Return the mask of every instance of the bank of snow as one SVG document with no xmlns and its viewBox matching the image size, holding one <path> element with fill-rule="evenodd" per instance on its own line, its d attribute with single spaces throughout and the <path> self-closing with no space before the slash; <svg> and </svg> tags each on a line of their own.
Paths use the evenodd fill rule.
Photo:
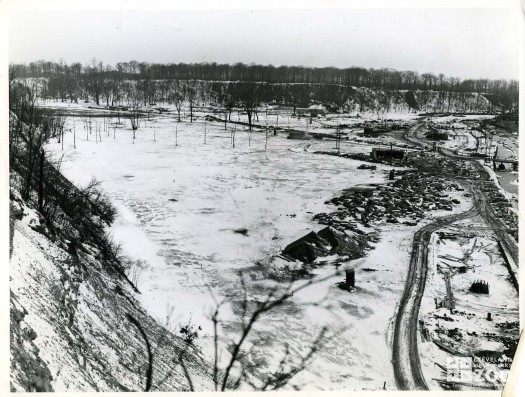
<svg viewBox="0 0 525 397">
<path fill-rule="evenodd" d="M 14 220 L 13 247 L 10 265 L 11 309 L 15 326 L 30 333 L 31 346 L 29 341 L 18 338 L 11 339 L 11 388 L 17 391 L 49 390 L 60 391 L 144 391 L 147 356 L 145 343 L 135 327 L 125 318 L 128 313 L 138 320 L 146 331 L 155 352 L 154 359 L 153 390 L 165 391 L 188 390 L 188 385 L 180 367 L 172 362 L 181 350 L 186 348 L 185 343 L 171 335 L 143 311 L 130 288 L 114 277 L 110 276 L 97 260 L 98 251 L 96 247 L 84 245 L 85 253 L 78 251 L 78 256 L 70 254 L 66 242 L 48 230 L 37 213 L 14 193 L 15 198 L 12 202 L 21 219 Z M 196 388 L 208 389 L 212 387 L 207 364 L 195 354 L 191 353 L 192 358 L 187 362 Z M 26 351 L 33 355 L 33 363 L 28 363 Z M 36 362 L 40 362 L 40 369 L 35 369 Z M 172 375 L 162 380 L 172 370 Z"/>
</svg>

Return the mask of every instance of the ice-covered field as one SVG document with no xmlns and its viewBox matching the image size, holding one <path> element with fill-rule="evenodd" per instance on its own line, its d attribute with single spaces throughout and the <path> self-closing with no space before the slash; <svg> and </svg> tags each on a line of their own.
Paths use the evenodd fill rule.
<svg viewBox="0 0 525 397">
<path fill-rule="evenodd" d="M 385 182 L 389 168 L 379 165 L 376 171 L 356 169 L 362 162 L 330 156 L 312 154 L 312 150 L 333 150 L 334 141 L 289 141 L 285 135 L 270 136 L 265 150 L 265 133 L 255 131 L 251 135 L 241 126 L 236 130 L 235 149 L 231 146 L 230 131 L 224 131 L 222 123 L 204 123 L 203 116 L 193 123 L 176 123 L 172 117 L 157 116 L 146 122 L 133 139 L 129 123 L 115 131 L 101 132 L 102 142 L 95 142 L 95 125 L 87 141 L 82 117 L 68 118 L 68 129 L 75 129 L 77 149 L 73 149 L 73 132 L 66 132 L 63 152 L 60 144 L 53 140 L 46 147 L 57 157 L 64 154 L 63 172 L 76 183 L 85 184 L 93 177 L 97 178 L 118 209 L 119 215 L 111 231 L 130 257 L 143 261 L 143 268 L 138 281 L 142 304 L 162 322 L 169 316 L 173 326 L 190 323 L 202 326 L 203 330 L 196 342 L 205 357 L 211 358 L 212 326 L 209 316 L 214 305 L 212 293 L 219 299 L 240 292 L 238 270 L 249 269 L 255 276 L 246 283 L 259 286 L 270 285 L 271 281 L 257 279 L 255 261 L 264 264 L 288 244 L 312 230 L 323 228 L 312 220 L 313 214 L 333 210 L 323 203 L 338 194 L 342 189 L 359 184 Z M 255 331 L 253 362 L 259 360 L 261 369 L 274 367 L 283 352 L 284 343 L 288 343 L 293 352 L 305 352 L 322 327 L 327 325 L 340 335 L 330 341 L 309 366 L 292 384 L 305 389 L 383 389 L 395 389 L 391 359 L 390 332 L 397 303 L 403 290 L 414 228 L 391 224 L 369 256 L 357 262 L 357 293 L 350 294 L 335 288 L 337 278 L 318 284 L 295 295 L 290 303 L 269 314 Z M 222 331 L 224 347 L 239 329 L 233 306 L 226 306 L 220 313 L 226 324 Z M 321 277 L 335 271 L 331 266 L 316 270 Z M 247 228 L 247 236 L 233 231 L 240 228 Z M 359 271 L 360 268 L 374 268 L 374 272 Z M 207 131 L 204 145 L 204 127 Z"/>
</svg>

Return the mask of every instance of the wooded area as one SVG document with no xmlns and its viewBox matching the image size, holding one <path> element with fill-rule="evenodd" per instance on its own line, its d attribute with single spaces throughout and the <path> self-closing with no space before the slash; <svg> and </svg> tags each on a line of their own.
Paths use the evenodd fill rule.
<svg viewBox="0 0 525 397">
<path fill-rule="evenodd" d="M 140 91 L 144 104 L 160 101 L 175 103 L 185 99 L 192 104 L 198 99 L 206 103 L 219 103 L 227 108 L 240 101 L 237 106 L 246 107 L 246 103 L 256 98 L 256 102 L 279 102 L 294 106 L 305 106 L 313 101 L 324 102 L 328 101 L 339 102 L 355 87 L 389 90 L 415 90 L 464 93 L 480 93 L 508 108 L 517 105 L 519 85 L 516 80 L 462 79 L 438 74 L 402 71 L 386 68 L 377 69 L 353 67 L 343 69 L 332 67 L 315 68 L 299 66 L 279 66 L 236 63 L 232 65 L 212 63 L 184 64 L 160 64 L 134 61 L 117 63 L 114 67 L 93 59 L 89 64 L 42 61 L 32 62 L 28 64 L 14 64 L 10 66 L 10 73 L 17 78 L 45 78 L 45 83 L 40 94 L 45 97 L 74 101 L 91 97 L 97 104 L 104 103 L 108 106 L 123 102 L 124 95 L 130 88 L 129 82 L 136 81 L 135 85 Z"/>
</svg>

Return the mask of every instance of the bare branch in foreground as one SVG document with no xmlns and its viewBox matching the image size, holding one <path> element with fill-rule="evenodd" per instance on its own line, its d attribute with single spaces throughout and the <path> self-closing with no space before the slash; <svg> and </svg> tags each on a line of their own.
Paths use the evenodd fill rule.
<svg viewBox="0 0 525 397">
<path fill-rule="evenodd" d="M 145 332 L 140 324 L 131 314 L 127 313 L 126 316 L 129 321 L 136 326 L 144 340 L 145 341 L 148 354 L 148 367 L 146 371 L 146 386 L 144 391 L 146 392 L 150 391 L 152 385 L 153 365 L 153 356 L 149 340 Z"/>
</svg>

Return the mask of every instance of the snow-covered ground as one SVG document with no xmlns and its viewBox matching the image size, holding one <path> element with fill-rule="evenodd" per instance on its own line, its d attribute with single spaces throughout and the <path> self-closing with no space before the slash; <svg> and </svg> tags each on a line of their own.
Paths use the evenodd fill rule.
<svg viewBox="0 0 525 397">
<path fill-rule="evenodd" d="M 378 165 L 378 170 L 356 170 L 361 162 L 336 157 L 313 154 L 312 151 L 333 149 L 334 141 L 289 141 L 285 135 L 270 136 L 265 151 L 265 134 L 259 131 L 251 133 L 237 125 L 234 149 L 230 140 L 230 124 L 225 132 L 222 123 L 205 122 L 202 114 L 197 114 L 197 122 L 176 123 L 173 116 L 155 116 L 138 130 L 134 141 L 129 124 L 108 133 L 101 131 L 102 142 L 95 142 L 95 130 L 103 125 L 102 119 L 93 119 L 93 133 L 86 138 L 83 117 L 69 118 L 66 127 L 75 131 L 77 147 L 73 149 L 73 131 L 66 132 L 64 149 L 54 140 L 46 147 L 57 157 L 64 154 L 63 173 L 75 182 L 83 185 L 95 176 L 120 211 L 112 232 L 114 237 L 122 243 L 125 253 L 143 263 L 139 281 L 142 303 L 152 315 L 163 321 L 169 316 L 173 325 L 195 324 L 204 327 L 197 343 L 205 352 L 212 348 L 210 312 L 215 305 L 211 293 L 220 298 L 239 291 L 239 277 L 235 271 L 250 268 L 257 280 L 255 262 L 264 264 L 288 244 L 305 234 L 324 227 L 312 221 L 313 214 L 332 210 L 323 202 L 338 194 L 342 189 L 359 184 L 384 182 L 391 167 Z M 358 292 L 351 294 L 335 288 L 337 278 L 315 285 L 294 296 L 291 304 L 270 314 L 257 331 L 259 335 L 273 336 L 272 346 L 260 346 L 259 355 L 265 352 L 269 363 L 275 363 L 285 343 L 303 353 L 324 325 L 342 333 L 330 341 L 309 367 L 293 383 L 307 389 L 382 389 L 386 380 L 388 389 L 395 389 L 388 333 L 403 288 L 412 236 L 416 228 L 398 225 L 389 227 L 370 255 L 356 263 Z M 235 325 L 231 306 L 226 306 L 221 312 L 223 318 Z M 235 327 L 230 326 L 223 329 L 225 341 L 236 336 Z M 317 268 L 320 277 L 334 272 L 334 267 Z M 240 228 L 248 229 L 247 236 L 233 231 Z M 359 151 L 367 152 L 371 146 L 359 145 Z M 271 281 L 258 280 L 251 283 L 260 285 Z M 371 268 L 378 271 L 359 271 L 360 268 Z M 207 129 L 205 145 L 204 134 L 205 123 Z M 345 143 L 349 147 L 357 144 Z"/>
<path fill-rule="evenodd" d="M 64 147 L 53 139 L 46 148 L 57 158 L 64 155 L 61 171 L 74 182 L 85 185 L 93 176 L 102 182 L 102 186 L 120 212 L 111 231 L 128 256 L 142 263 L 138 281 L 142 303 L 148 312 L 164 323 L 168 316 L 172 325 L 198 324 L 204 329 L 196 342 L 206 356 L 211 357 L 212 341 L 211 312 L 215 305 L 214 296 L 218 299 L 238 293 L 240 288 L 238 270 L 248 270 L 249 293 L 256 297 L 261 288 L 273 285 L 273 281 L 260 279 L 255 263 L 266 267 L 270 258 L 299 237 L 324 227 L 311 220 L 314 214 L 334 210 L 323 202 L 337 195 L 342 189 L 360 184 L 385 182 L 391 167 L 378 164 L 376 170 L 357 170 L 361 162 L 332 156 L 313 154 L 318 150 L 332 150 L 336 143 L 332 140 L 295 141 L 286 139 L 287 134 L 269 135 L 267 146 L 264 131 L 248 132 L 247 127 L 236 125 L 235 148 L 231 144 L 232 124 L 225 132 L 223 123 L 204 121 L 204 114 L 197 113 L 195 123 L 176 123 L 174 115 L 156 115 L 142 125 L 134 139 L 128 120 L 123 119 L 124 124 L 104 131 L 104 119 L 92 118 L 92 133 L 86 132 L 83 117 L 68 118 Z M 395 389 L 391 359 L 391 333 L 397 304 L 403 291 L 413 234 L 418 227 L 388 224 L 381 231 L 381 239 L 367 257 L 354 261 L 350 265 L 356 268 L 356 293 L 349 293 L 336 288 L 337 278 L 314 285 L 295 295 L 290 303 L 269 314 L 256 330 L 252 361 L 260 360 L 261 369 L 272 369 L 278 361 L 286 342 L 294 352 L 304 352 L 324 325 L 339 335 L 329 341 L 305 371 L 291 383 L 305 390 L 364 389 Z M 308 124 L 308 118 L 279 117 L 279 123 L 291 128 L 320 132 L 333 132 L 336 124 L 363 122 L 356 118 L 338 119 L 328 118 Z M 239 328 L 234 306 L 226 305 L 221 309 L 223 345 L 236 337 Z M 376 144 L 342 141 L 342 151 L 367 153 Z M 328 265 L 315 270 L 319 277 L 334 273 L 334 267 Z M 459 196 L 461 203 L 453 212 L 460 212 L 469 208 L 472 203 Z M 232 114 L 232 120 L 247 121 L 243 115 Z M 235 233 L 236 229 L 247 229 L 247 234 Z M 76 137 L 76 148 L 73 147 L 73 129 Z M 259 124 L 266 124 L 261 112 Z M 95 138 L 95 130 L 100 130 L 100 138 Z M 414 119 L 411 113 L 404 120 Z"/>
<path fill-rule="evenodd" d="M 461 117 L 456 116 L 430 117 L 429 119 L 432 123 L 441 127 L 440 132 L 446 132 L 449 136 L 448 140 L 439 142 L 440 146 L 457 151 L 459 154 L 470 155 L 477 150 L 480 153 L 484 154 L 486 144 L 484 134 L 480 131 L 476 129 L 479 125 L 479 121 L 495 118 L 493 115 L 466 115 Z M 489 149 L 493 152 L 495 148 L 495 144 Z"/>
<path fill-rule="evenodd" d="M 467 355 L 489 355 L 493 352 L 503 352 L 506 347 L 501 341 L 501 337 L 518 338 L 518 329 L 498 328 L 497 323 L 518 322 L 519 303 L 518 296 L 508 279 L 508 271 L 497 245 L 497 240 L 493 235 L 479 220 L 474 219 L 460 222 L 439 232 L 460 234 L 454 238 L 440 238 L 437 234 L 433 235 L 431 249 L 429 253 L 429 265 L 425 292 L 420 312 L 425 327 L 429 332 L 430 339 L 418 338 L 422 365 L 427 381 L 432 389 L 439 386 L 435 380 L 448 378 L 440 366 L 447 367 L 447 362 L 455 357 L 436 346 L 432 339 L 441 340 L 458 352 Z M 456 312 L 452 313 L 446 308 L 437 309 L 435 299 L 439 302 L 443 300 L 446 294 L 445 280 L 443 272 L 450 267 L 452 271 L 451 286 Z M 478 279 L 489 283 L 489 295 L 469 292 L 471 284 Z M 504 382 L 508 371 L 500 365 L 496 372 Z M 457 273 L 456 266 L 467 265 L 466 273 Z M 472 383 L 482 384 L 484 381 L 480 378 Z M 490 388 L 491 383 L 485 383 L 485 388 Z M 488 313 L 491 313 L 491 320 L 487 320 Z M 454 334 L 454 328 L 460 332 Z M 449 372 L 453 372 L 453 368 L 448 368 Z"/>
<path fill-rule="evenodd" d="M 154 391 L 188 390 L 186 379 L 179 368 L 174 369 L 172 364 L 173 356 L 185 348 L 185 343 L 174 338 L 164 338 L 165 332 L 151 317 L 145 316 L 137 310 L 135 302 L 123 293 L 116 294 L 114 280 L 102 269 L 94 247 L 86 244 L 82 247 L 86 252 L 74 257 L 61 239 L 51 238 L 48 230 L 35 210 L 22 204 L 18 196 L 15 203 L 21 216 L 14 224 L 13 249 L 10 261 L 10 281 L 11 303 L 16 302 L 17 313 L 26 313 L 15 320 L 30 339 L 23 342 L 21 350 L 11 351 L 11 385 L 19 391 L 35 388 L 35 379 L 47 379 L 41 368 L 46 367 L 50 372 L 50 386 L 56 392 L 105 391 L 126 390 L 135 391 L 144 389 L 144 369 L 146 362 L 143 339 L 126 319 L 126 314 L 141 315 L 140 320 L 146 329 L 155 352 L 155 368 L 157 380 L 165 378 L 163 382 L 155 382 Z M 194 357 L 195 363 L 189 369 L 196 389 L 208 389 L 212 387 L 210 374 L 202 360 Z M 40 369 L 34 367 L 35 360 L 29 361 L 24 351 L 33 351 L 35 356 L 43 361 Z M 125 285 L 122 290 L 133 296 Z M 32 343 L 38 351 L 31 349 Z"/>
</svg>

